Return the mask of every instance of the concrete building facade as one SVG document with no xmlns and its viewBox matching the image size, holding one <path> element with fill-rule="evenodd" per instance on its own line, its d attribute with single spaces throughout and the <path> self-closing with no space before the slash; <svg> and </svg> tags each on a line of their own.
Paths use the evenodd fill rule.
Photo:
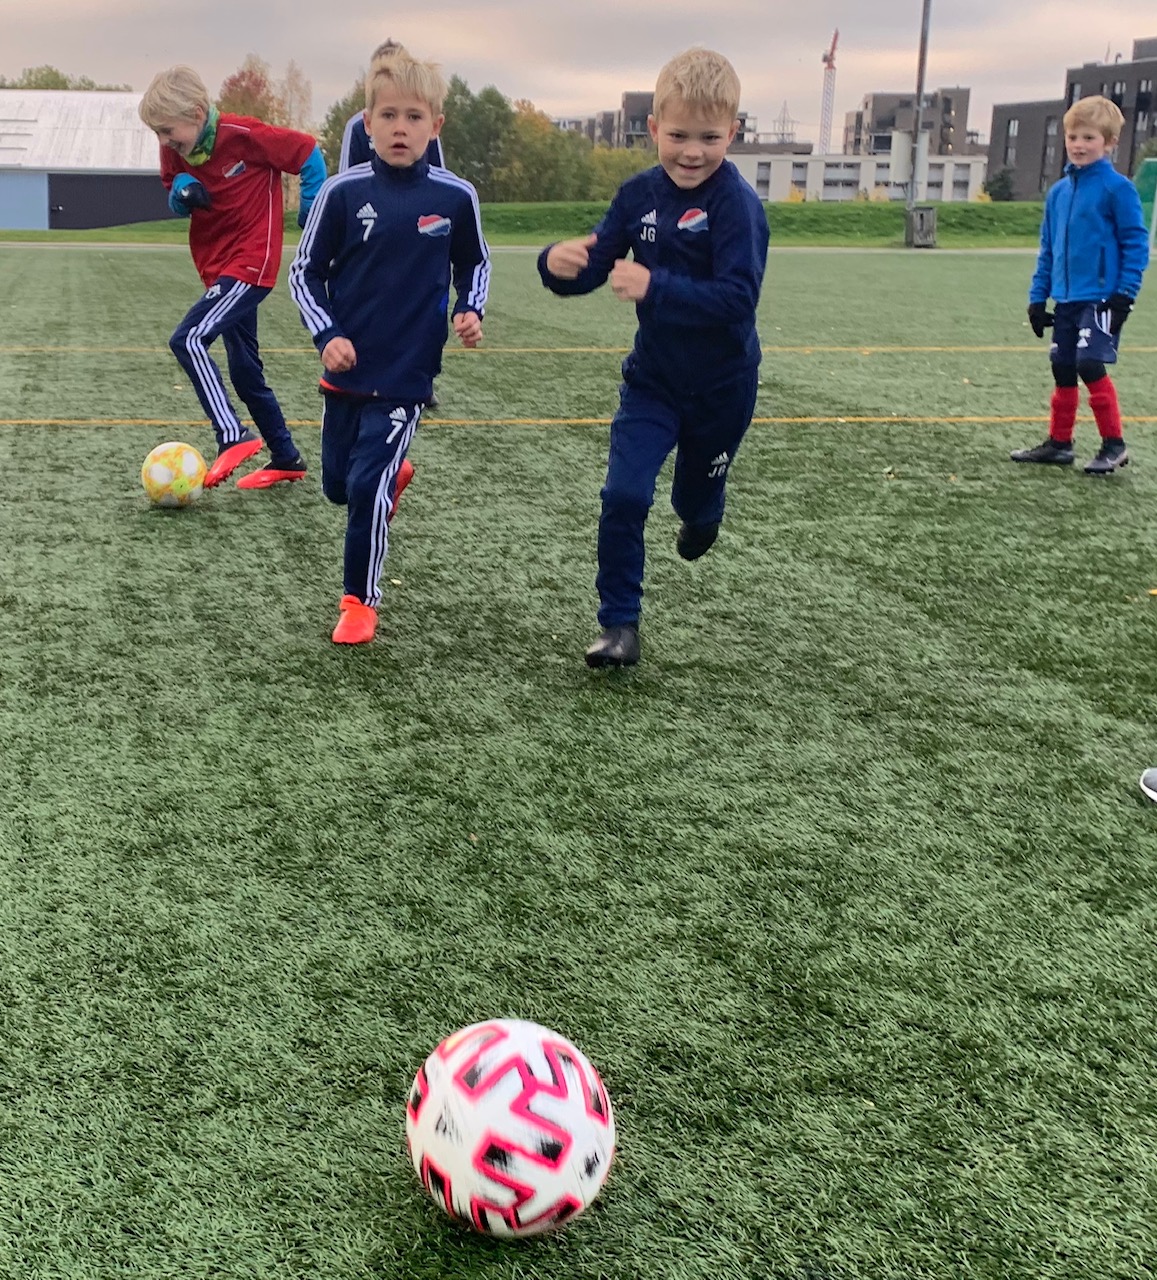
<svg viewBox="0 0 1157 1280">
<path fill-rule="evenodd" d="M 652 111 L 654 96 L 653 92 L 630 91 L 623 94 L 620 108 L 615 114 L 615 122 L 613 146 L 629 148 L 652 145 L 647 124 L 648 117 Z"/>
<path fill-rule="evenodd" d="M 759 148 L 729 150 L 728 157 L 762 200 L 776 202 L 802 198 L 820 201 L 851 201 L 866 196 L 897 201 L 906 199 L 911 171 L 911 135 L 896 131 L 892 136 L 893 151 L 874 156 L 835 154 L 774 154 Z M 925 156 L 922 148 L 916 198 L 921 202 L 959 202 L 977 199 L 983 189 L 988 161 L 984 155 L 948 156 Z"/>
<path fill-rule="evenodd" d="M 846 113 L 842 152 L 849 155 L 880 155 L 889 153 L 895 132 L 905 133 L 910 137 L 915 126 L 916 94 L 909 93 L 873 93 L 865 96 L 858 110 Z M 974 135 L 970 135 L 967 126 L 970 96 L 970 88 L 958 87 L 937 89 L 925 95 L 920 129 L 927 136 L 929 153 L 933 155 L 975 154 L 980 150 Z"/>
<path fill-rule="evenodd" d="M 1014 200 L 1036 200 L 1058 179 L 1065 160 L 1064 135 L 1062 120 L 1067 103 L 1062 99 L 996 105 L 993 110 L 988 157 L 988 173 L 990 177 L 1006 169 L 1011 175 Z"/>
</svg>

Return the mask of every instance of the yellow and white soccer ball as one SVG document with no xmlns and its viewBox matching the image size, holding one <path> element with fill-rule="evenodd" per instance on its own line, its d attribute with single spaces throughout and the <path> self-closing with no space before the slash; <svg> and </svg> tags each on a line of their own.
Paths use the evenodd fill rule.
<svg viewBox="0 0 1157 1280">
<path fill-rule="evenodd" d="M 197 500 L 202 493 L 206 470 L 206 464 L 201 454 L 191 445 L 181 442 L 166 442 L 153 449 L 145 459 L 141 469 L 141 481 L 149 500 L 156 506 L 173 508 L 186 506 Z"/>
</svg>

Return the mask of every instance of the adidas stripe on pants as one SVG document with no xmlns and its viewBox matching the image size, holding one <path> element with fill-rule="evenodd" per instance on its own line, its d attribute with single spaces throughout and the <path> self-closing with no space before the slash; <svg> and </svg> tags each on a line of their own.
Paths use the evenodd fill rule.
<svg viewBox="0 0 1157 1280">
<path fill-rule="evenodd" d="M 192 383 L 204 412 L 213 425 L 219 449 L 235 443 L 246 433 L 227 394 L 219 368 L 207 350 L 218 337 L 222 338 L 231 382 L 270 450 L 273 460 L 289 461 L 298 454 L 275 395 L 266 383 L 259 353 L 257 331 L 257 307 L 271 290 L 223 276 L 191 307 L 170 338 L 170 348 Z"/>
<path fill-rule="evenodd" d="M 376 608 L 381 600 L 380 580 L 388 550 L 390 513 L 394 497 L 398 472 L 409 448 L 421 414 L 421 404 L 393 405 L 375 399 L 325 392 L 321 442 L 323 492 L 330 501 L 348 508 L 344 556 L 344 592 Z"/>
</svg>

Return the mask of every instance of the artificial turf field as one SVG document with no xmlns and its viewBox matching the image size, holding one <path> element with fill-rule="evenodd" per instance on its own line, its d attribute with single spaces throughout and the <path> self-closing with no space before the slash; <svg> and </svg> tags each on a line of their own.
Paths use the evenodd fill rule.
<svg viewBox="0 0 1157 1280">
<path fill-rule="evenodd" d="M 766 353 L 757 419 L 734 466 L 722 539 L 701 563 L 680 562 L 664 490 L 650 519 L 643 664 L 631 673 L 590 673 L 580 658 L 594 631 L 594 538 L 609 416 L 634 313 L 608 294 L 559 301 L 540 289 L 530 253 L 497 252 L 483 350 L 446 354 L 441 410 L 418 429 L 416 473 L 394 525 L 379 639 L 361 650 L 333 647 L 344 514 L 323 500 L 317 479 L 260 494 L 220 488 L 186 513 L 150 510 L 137 482 L 141 458 L 162 439 L 185 438 L 211 455 L 211 435 L 165 341 L 198 287 L 185 253 L 168 249 L 0 247 L 0 1265 L 5 1280 L 1112 1280 L 1157 1276 L 1156 810 L 1137 791 L 1136 775 L 1156 759 L 1157 304 L 1129 320 L 1117 379 L 1135 464 L 1108 480 L 1009 464 L 1007 450 L 1042 438 L 1050 380 L 1044 348 L 1021 321 L 1031 254 L 773 252 L 760 311 Z M 606 1193 L 580 1221 L 550 1239 L 501 1244 L 462 1232 L 428 1202 L 404 1154 L 404 1096 L 422 1057 L 450 1030 L 492 1015 L 531 1017 L 571 1036 L 600 1068 L 617 1110 L 620 1150 Z M 316 361 L 283 284 L 261 309 L 267 368 L 307 457 L 318 459 Z M 1082 462 L 1096 445 L 1086 408 L 1077 429 Z"/>
</svg>

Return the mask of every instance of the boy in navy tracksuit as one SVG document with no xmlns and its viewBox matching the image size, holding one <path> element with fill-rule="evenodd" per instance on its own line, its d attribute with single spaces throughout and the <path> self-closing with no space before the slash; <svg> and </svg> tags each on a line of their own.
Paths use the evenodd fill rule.
<svg viewBox="0 0 1157 1280">
<path fill-rule="evenodd" d="M 616 297 L 635 304 L 639 324 L 633 350 L 624 362 L 620 404 L 611 426 L 609 459 L 598 536 L 599 635 L 585 654 L 589 667 L 624 666 L 637 663 L 644 563 L 644 528 L 661 466 L 674 448 L 676 457 L 671 503 L 682 522 L 675 545 L 681 558 L 700 558 L 715 542 L 723 515 L 727 473 L 754 412 L 761 352 L 754 322 L 770 234 L 760 199 L 724 156 L 736 133 L 740 86 L 735 70 L 721 54 L 695 48 L 671 60 L 659 74 L 649 126 L 660 164 L 624 182 L 592 236 L 547 246 L 538 259 L 544 285 L 560 295 L 589 293 L 609 279 Z"/>
<path fill-rule="evenodd" d="M 466 348 L 480 344 L 490 265 L 474 187 L 444 169 L 432 169 L 425 158 L 428 144 L 441 128 L 446 85 L 436 67 L 399 52 L 373 67 L 367 79 L 366 123 L 376 152 L 370 162 L 327 179 L 316 199 L 290 271 L 290 289 L 323 362 L 322 486 L 330 501 L 348 506 L 343 593 L 333 641 L 348 644 L 367 643 L 375 634 L 390 516 L 406 454 L 440 363 L 447 335 L 446 300 L 452 275 L 457 296 L 452 327 Z"/>
<path fill-rule="evenodd" d="M 373 154 L 370 135 L 366 124 L 364 111 L 359 111 L 347 121 L 343 134 L 340 151 L 338 171 L 344 172 L 355 165 L 369 162 Z M 370 60 L 371 74 L 381 60 L 405 51 L 403 46 L 388 38 L 374 50 Z M 446 168 L 440 136 L 431 137 L 426 152 L 426 159 L 431 167 Z M 423 407 L 431 410 L 438 407 L 440 401 L 433 387 Z M 407 461 L 401 478 L 404 484 L 412 473 L 412 468 Z"/>
<path fill-rule="evenodd" d="M 204 479 L 206 489 L 218 485 L 266 443 L 271 455 L 268 464 L 239 480 L 238 488 L 257 489 L 305 477 L 306 469 L 275 396 L 265 381 L 257 336 L 257 307 L 274 286 L 280 268 L 283 232 L 282 172 L 301 174 L 301 223 L 325 177 L 324 160 L 313 136 L 216 110 L 200 77 L 189 67 L 179 65 L 157 74 L 141 99 L 139 114 L 161 142 L 161 175 L 174 213 L 191 218 L 189 240 L 193 261 L 206 289 L 171 336 L 170 348 L 190 379 L 216 434 L 217 456 Z M 219 336 L 223 341 L 232 385 L 252 415 L 261 439 L 242 425 L 230 401 L 219 371 L 207 349 Z"/>
<path fill-rule="evenodd" d="M 1101 95 L 1080 99 L 1064 114 L 1067 160 L 1063 178 L 1050 189 L 1046 201 L 1037 266 L 1029 291 L 1028 319 L 1038 339 L 1052 325 L 1053 339 L 1050 350 L 1054 380 L 1048 439 L 1034 447 L 1012 452 L 1012 461 L 1070 466 L 1074 462 L 1073 434 L 1079 403 L 1078 378 L 1088 386 L 1090 404 L 1102 440 L 1099 452 L 1083 468 L 1088 474 L 1107 475 L 1128 462 L 1116 392 L 1105 366 L 1116 362 L 1120 332 L 1134 304 L 1149 259 L 1148 236 L 1138 191 L 1128 178 L 1116 172 L 1108 156 L 1120 137 L 1125 118 L 1116 105 Z M 1057 303 L 1053 314 L 1046 312 L 1050 295 Z"/>
</svg>

